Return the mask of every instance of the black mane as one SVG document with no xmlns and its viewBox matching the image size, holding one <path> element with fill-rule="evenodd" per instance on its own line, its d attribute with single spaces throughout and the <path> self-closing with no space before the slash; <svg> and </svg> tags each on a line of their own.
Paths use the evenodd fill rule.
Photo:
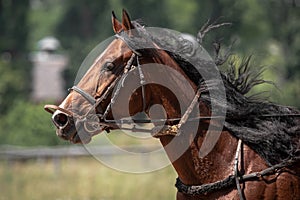
<svg viewBox="0 0 300 200">
<path fill-rule="evenodd" d="M 223 73 L 221 75 L 225 88 L 226 94 L 226 103 L 220 99 L 216 99 L 213 101 L 219 101 L 215 104 L 220 106 L 220 109 L 226 109 L 226 117 L 224 126 L 234 136 L 240 139 L 261 155 L 261 156 L 269 165 L 273 165 L 290 158 L 300 157 L 300 118 L 295 116 L 289 116 L 295 114 L 299 114 L 300 112 L 294 108 L 286 106 L 279 105 L 266 101 L 259 100 L 246 96 L 254 86 L 267 82 L 260 78 L 260 72 L 255 73 L 251 71 L 250 62 L 251 57 L 247 57 L 238 67 L 232 62 L 227 63 L 227 70 Z M 180 57 L 170 53 L 170 54 L 180 65 L 185 72 L 195 84 L 205 84 L 208 90 L 218 90 L 205 81 L 199 81 L 201 78 L 189 63 Z M 210 105 L 212 100 L 208 93 L 201 95 L 201 100 Z M 200 67 L 211 67 L 205 64 Z"/>
<path fill-rule="evenodd" d="M 233 61 L 228 61 L 223 64 L 228 69 L 224 72 L 221 72 L 221 78 L 225 87 L 226 99 L 213 99 L 208 93 L 213 90 L 216 91 L 220 90 L 215 86 L 214 82 L 219 81 L 214 79 L 214 71 L 210 69 L 216 66 L 214 60 L 208 58 L 203 48 L 193 41 L 185 39 L 182 35 L 176 34 L 171 31 L 165 30 L 158 35 L 154 32 L 141 30 L 139 24 L 135 22 L 135 26 L 139 29 L 138 33 L 144 39 L 140 41 L 135 37 L 134 40 L 127 36 L 125 39 L 128 44 L 136 49 L 142 49 L 144 45 L 138 46 L 147 39 L 147 44 L 154 43 L 166 50 L 169 54 L 181 67 L 189 78 L 197 85 L 206 87 L 207 91 L 202 94 L 200 99 L 210 106 L 213 100 L 220 110 L 226 110 L 226 117 L 224 127 L 235 137 L 240 139 L 261 156 L 269 165 L 273 165 L 285 160 L 292 158 L 300 159 L 300 112 L 294 108 L 275 104 L 267 101 L 255 99 L 247 96 L 250 90 L 256 85 L 267 82 L 260 78 L 261 71 L 255 73 L 250 66 L 250 56 L 239 64 Z M 199 73 L 199 71 L 210 74 L 211 80 L 207 80 L 203 81 L 203 77 Z M 193 65 L 189 62 L 193 60 Z"/>
</svg>

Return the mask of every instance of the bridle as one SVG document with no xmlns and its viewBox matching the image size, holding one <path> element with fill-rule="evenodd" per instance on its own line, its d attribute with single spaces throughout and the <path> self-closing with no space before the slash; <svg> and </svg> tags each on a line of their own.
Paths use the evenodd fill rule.
<svg viewBox="0 0 300 200">
<path fill-rule="evenodd" d="M 185 112 L 183 116 L 179 118 L 161 119 L 116 119 L 106 119 L 121 90 L 127 77 L 128 73 L 136 68 L 138 70 L 141 88 L 141 93 L 143 105 L 143 113 L 146 109 L 145 86 L 146 81 L 145 81 L 143 72 L 141 66 L 139 62 L 139 55 L 142 55 L 136 51 L 133 52 L 124 69 L 123 74 L 114 80 L 101 97 L 97 99 L 77 86 L 74 86 L 68 90 L 73 91 L 81 95 L 86 101 L 90 103 L 92 107 L 83 115 L 79 115 L 69 110 L 60 107 L 55 105 L 45 105 L 45 110 L 53 114 L 57 110 L 65 113 L 68 115 L 77 119 L 77 121 L 84 123 L 85 130 L 88 132 L 95 132 L 95 129 L 103 129 L 102 126 L 106 126 L 107 128 L 103 130 L 109 131 L 109 126 L 119 124 L 134 124 L 133 128 L 122 127 L 123 130 L 129 130 L 135 132 L 150 132 L 153 137 L 159 137 L 163 134 L 174 135 L 178 134 L 174 132 L 180 132 L 180 127 L 188 121 L 194 121 L 215 119 L 226 118 L 223 116 L 205 116 L 191 117 L 189 116 L 193 109 L 196 105 L 200 97 L 202 91 L 205 91 L 205 88 L 199 88 L 196 93 L 191 103 Z M 172 126 L 164 125 L 160 127 L 154 127 L 152 130 L 140 128 L 136 128 L 135 124 L 156 123 L 158 122 L 175 123 L 176 125 Z M 105 109 L 102 108 L 100 104 L 110 95 L 114 89 L 114 92 L 109 103 Z M 89 129 L 86 123 L 92 123 L 94 130 Z M 96 114 L 94 113 L 96 109 L 100 110 L 103 114 Z M 97 121 L 91 122 L 92 117 L 95 121 L 95 116 L 99 117 Z M 137 66 L 133 66 L 134 61 L 136 60 Z M 164 129 L 163 133 L 156 131 Z"/>
<path fill-rule="evenodd" d="M 55 105 L 45 105 L 44 109 L 52 114 L 57 110 L 58 110 L 66 114 L 70 117 L 76 118 L 77 122 L 83 122 L 86 131 L 92 133 L 96 130 L 103 130 L 103 125 L 105 127 L 104 131 L 105 130 L 109 132 L 109 128 L 111 125 L 114 126 L 118 124 L 134 124 L 133 128 L 122 127 L 122 129 L 131 131 L 136 132 L 150 132 L 153 137 L 160 137 L 162 133 L 156 131 L 162 129 L 167 130 L 162 134 L 176 135 L 175 131 L 168 131 L 176 128 L 176 132 L 180 132 L 180 127 L 188 121 L 211 120 L 209 119 L 217 118 L 215 119 L 226 118 L 223 116 L 202 116 L 194 117 L 190 118 L 189 116 L 193 109 L 196 105 L 200 97 L 201 92 L 205 90 L 205 88 L 199 88 L 196 93 L 194 98 L 190 105 L 184 114 L 182 118 L 160 119 L 114 119 L 107 119 L 107 117 L 120 92 L 120 91 L 123 86 L 129 72 L 137 68 L 139 76 L 141 88 L 141 93 L 143 104 L 143 111 L 144 113 L 146 108 L 145 87 L 145 83 L 146 83 L 142 68 L 139 62 L 139 58 L 142 54 L 133 48 L 122 35 L 121 33 L 115 35 L 116 37 L 124 41 L 130 49 L 132 51 L 132 55 L 125 65 L 123 74 L 115 79 L 100 98 L 97 99 L 91 95 L 87 92 L 77 86 L 73 86 L 72 88 L 68 89 L 70 92 L 73 91 L 81 95 L 85 100 L 91 104 L 91 108 L 83 115 L 79 115 L 69 110 L 60 107 Z M 156 122 L 175 123 L 177 126 L 171 126 L 165 125 L 161 127 L 156 127 L 150 130 L 141 128 L 136 128 L 135 124 L 156 123 Z M 109 103 L 105 109 L 101 108 L 101 103 L 114 91 L 114 92 Z M 100 110 L 101 114 L 95 112 L 96 109 Z M 134 62 L 137 63 L 137 67 L 133 65 Z M 90 128 L 92 124 L 93 130 L 90 129 Z M 97 116 L 97 119 L 94 117 Z M 89 126 L 86 124 L 89 123 Z"/>
<path fill-rule="evenodd" d="M 201 96 L 202 92 L 206 91 L 206 88 L 202 87 L 198 88 L 193 99 L 182 117 L 178 118 L 158 119 L 117 119 L 107 119 L 107 117 L 118 97 L 127 77 L 129 72 L 137 68 L 141 87 L 141 93 L 143 104 L 143 111 L 144 113 L 146 108 L 145 87 L 145 79 L 139 60 L 142 54 L 130 46 L 124 38 L 118 33 L 116 37 L 123 40 L 128 46 L 132 52 L 132 55 L 125 65 L 123 74 L 117 77 L 106 90 L 101 97 L 97 99 L 77 86 L 74 86 L 68 90 L 80 94 L 92 107 L 83 115 L 79 115 L 71 111 L 55 105 L 45 105 L 45 110 L 53 114 L 57 110 L 58 110 L 66 114 L 70 117 L 76 118 L 79 122 L 83 122 L 85 130 L 90 133 L 94 133 L 97 130 L 105 130 L 109 132 L 111 126 L 119 124 L 134 124 L 133 128 L 128 128 L 122 127 L 122 129 L 137 132 L 150 132 L 153 137 L 159 137 L 167 135 L 178 136 L 181 131 L 181 126 L 187 122 L 203 120 L 220 119 L 225 119 L 225 116 L 204 116 L 190 117 L 191 113 L 196 106 Z M 185 185 L 178 177 L 176 184 L 178 191 L 189 195 L 197 195 L 215 191 L 224 188 L 236 185 L 241 200 L 244 199 L 240 186 L 241 183 L 251 180 L 256 180 L 268 175 L 274 174 L 278 172 L 283 168 L 290 166 L 293 162 L 289 160 L 273 166 L 265 170 L 242 176 L 239 173 L 238 169 L 239 157 L 241 150 L 241 140 L 239 140 L 237 150 L 234 167 L 233 174 L 223 180 L 213 183 L 196 186 L 191 186 Z M 166 122 L 163 126 L 150 129 L 136 128 L 135 124 L 144 123 L 155 123 L 157 122 Z M 259 117 L 273 117 L 292 116 L 299 117 L 300 114 L 289 114 L 285 115 L 279 114 L 277 115 L 262 115 Z M 112 94 L 110 101 L 106 108 L 102 108 L 100 104 Z M 168 122 L 175 124 L 171 126 L 165 124 Z M 96 109 L 100 110 L 102 113 L 95 113 Z M 133 62 L 137 63 L 137 66 L 134 66 Z"/>
<path fill-rule="evenodd" d="M 146 109 L 145 86 L 145 78 L 139 60 L 142 54 L 138 51 L 129 43 L 127 41 L 121 33 L 115 35 L 115 37 L 124 41 L 132 52 L 132 55 L 125 65 L 123 74 L 115 79 L 100 98 L 96 98 L 77 86 L 74 86 L 68 90 L 73 91 L 81 95 L 92 107 L 83 115 L 79 115 L 71 111 L 55 105 L 45 105 L 44 109 L 52 114 L 57 110 L 58 110 L 66 114 L 70 117 L 76 118 L 76 120 L 83 123 L 87 132 L 95 132 L 96 129 L 101 130 L 106 127 L 104 130 L 109 131 L 109 127 L 119 124 L 134 124 L 133 128 L 123 127 L 121 129 L 137 132 L 150 132 L 153 137 L 159 137 L 163 135 L 177 135 L 182 125 L 189 121 L 189 122 L 202 120 L 221 119 L 225 119 L 226 116 L 204 116 L 190 117 L 190 115 L 200 98 L 202 92 L 207 91 L 203 86 L 198 88 L 192 101 L 185 112 L 182 117 L 177 118 L 159 119 L 111 119 L 107 119 L 107 117 L 120 92 L 121 88 L 122 88 L 129 72 L 137 68 L 142 92 L 141 93 L 143 104 L 143 113 Z M 160 127 L 156 127 L 151 130 L 140 128 L 136 128 L 135 124 L 155 123 L 162 122 L 176 124 L 172 126 L 164 125 Z M 281 114 L 275 115 L 262 115 L 259 117 L 274 117 L 295 116 L 299 118 L 300 114 L 289 114 L 285 115 Z M 112 95 L 111 100 L 106 108 L 102 108 L 101 104 L 111 93 Z M 93 130 L 89 129 L 86 123 L 93 126 Z M 95 113 L 96 109 L 100 110 L 100 113 Z M 166 130 L 162 132 L 157 132 L 157 130 Z M 135 62 L 137 66 L 132 65 Z M 112 94 L 113 90 L 116 91 Z"/>
<path fill-rule="evenodd" d="M 128 47 L 132 51 L 132 55 L 125 65 L 123 74 L 115 79 L 111 84 L 106 90 L 100 98 L 96 98 L 91 95 L 87 92 L 77 86 L 74 86 L 68 90 L 73 91 L 81 95 L 86 101 L 90 103 L 92 107 L 83 115 L 79 115 L 69 110 L 60 107 L 55 105 L 45 105 L 44 109 L 52 114 L 57 110 L 63 112 L 71 117 L 73 117 L 85 124 L 85 128 L 87 127 L 85 123 L 92 118 L 95 120 L 95 115 L 99 119 L 92 123 L 95 129 L 100 129 L 101 125 L 102 126 L 108 127 L 104 130 L 109 130 L 109 125 L 124 124 L 130 124 L 151 123 L 162 122 L 176 124 L 176 126 L 165 126 L 153 128 L 152 130 L 133 127 L 134 128 L 128 128 L 122 127 L 122 129 L 127 130 L 139 132 L 150 132 L 155 138 L 155 132 L 159 129 L 175 129 L 179 132 L 182 125 L 189 121 L 209 120 L 214 119 L 225 119 L 226 116 L 204 116 L 190 117 L 190 115 L 200 98 L 202 92 L 207 91 L 207 88 L 204 86 L 198 88 L 192 101 L 185 112 L 182 117 L 177 118 L 159 119 L 116 119 L 108 119 L 106 118 L 116 100 L 119 95 L 120 91 L 123 86 L 129 72 L 137 68 L 139 74 L 139 78 L 142 92 L 141 93 L 143 104 L 143 111 L 144 113 L 146 108 L 145 87 L 145 78 L 143 73 L 142 68 L 139 62 L 139 57 L 141 57 L 143 53 L 139 52 L 133 45 L 135 45 L 127 39 L 128 35 L 123 31 L 122 31 L 115 35 L 116 39 L 121 39 Z M 285 115 L 281 114 L 275 115 L 274 114 L 270 115 L 265 114 L 258 117 L 274 117 L 295 116 L 299 118 L 300 114 L 289 114 Z M 114 91 L 115 91 L 112 95 L 110 102 L 106 108 L 102 108 L 101 103 Z M 100 114 L 95 113 L 96 109 L 100 110 Z M 88 130 L 87 128 L 86 132 L 93 132 L 96 130 Z M 138 66 L 133 66 L 135 60 Z M 173 130 L 170 135 L 176 135 Z M 162 134 L 165 134 L 171 131 L 166 131 Z M 161 133 L 157 133 L 157 137 L 161 135 Z"/>
<path fill-rule="evenodd" d="M 52 114 L 57 110 L 58 110 L 66 114 L 70 117 L 77 118 L 75 119 L 79 121 L 84 123 L 85 130 L 88 132 L 93 132 L 96 130 L 89 130 L 86 123 L 90 121 L 89 120 L 91 115 L 96 116 L 98 119 L 96 123 L 94 120 L 93 125 L 94 129 L 100 129 L 101 126 L 106 126 L 111 123 L 117 123 L 117 120 L 107 120 L 106 118 L 120 91 L 126 78 L 128 73 L 133 67 L 133 63 L 135 59 L 138 60 L 138 56 L 133 52 L 124 69 L 124 73 L 120 76 L 116 78 L 106 90 L 101 97 L 97 99 L 91 95 L 87 92 L 77 86 L 73 86 L 72 88 L 68 89 L 70 92 L 73 91 L 81 95 L 85 100 L 91 104 L 91 108 L 87 112 L 87 113 L 83 115 L 79 115 L 71 111 L 60 107 L 55 105 L 45 105 L 44 109 Z M 100 104 L 111 94 L 116 86 L 115 92 L 112 97 L 107 107 L 103 109 Z M 96 109 L 100 110 L 102 114 L 95 114 Z"/>
</svg>

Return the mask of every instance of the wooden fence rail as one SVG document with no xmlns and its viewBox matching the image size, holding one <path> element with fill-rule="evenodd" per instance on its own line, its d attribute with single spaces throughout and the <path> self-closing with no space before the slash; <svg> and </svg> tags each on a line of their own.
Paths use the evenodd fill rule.
<svg viewBox="0 0 300 200">
<path fill-rule="evenodd" d="M 47 147 L 36 147 L 30 148 L 10 146 L 0 146 L 0 159 L 17 160 L 37 159 L 41 158 L 45 159 L 71 157 L 78 157 L 95 155 L 108 156 L 112 156 L 126 154 L 126 151 L 131 152 L 141 153 L 154 151 L 162 147 L 155 145 L 151 145 L 143 146 L 136 145 L 132 146 L 121 147 L 125 151 L 121 151 L 111 146 L 97 146 L 89 147 L 89 151 L 83 146 L 69 146 Z"/>
</svg>

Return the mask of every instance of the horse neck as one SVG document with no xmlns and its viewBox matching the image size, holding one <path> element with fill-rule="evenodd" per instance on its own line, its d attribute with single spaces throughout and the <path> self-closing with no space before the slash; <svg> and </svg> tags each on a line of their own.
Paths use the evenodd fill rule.
<svg viewBox="0 0 300 200">
<path fill-rule="evenodd" d="M 235 153 L 237 145 L 237 140 L 231 136 L 228 132 L 224 131 L 221 134 L 220 138 L 212 151 L 208 155 L 203 158 L 199 158 L 199 151 L 206 133 L 200 128 L 206 128 L 207 124 L 202 124 L 199 129 L 196 135 L 186 132 L 182 132 L 180 136 L 162 136 L 160 140 L 165 149 L 168 156 L 179 177 L 185 184 L 196 185 L 215 182 L 223 179 L 232 174 Z M 177 152 L 180 146 L 189 146 L 184 152 Z M 177 154 L 182 153 L 181 157 Z M 179 137 L 174 141 L 175 137 Z M 211 131 L 210 134 L 214 134 Z"/>
<path fill-rule="evenodd" d="M 208 155 L 203 158 L 199 158 L 199 150 L 203 142 L 209 123 L 204 121 L 200 124 L 192 122 L 187 122 L 182 134 L 179 136 L 163 136 L 159 138 L 169 158 L 178 174 L 179 178 L 186 184 L 200 184 L 214 182 L 225 178 L 231 173 L 235 152 L 237 145 L 237 140 L 231 136 L 228 132 L 223 131 L 219 140 L 212 151 Z M 186 110 L 194 97 L 197 87 L 185 74 L 178 64 L 164 52 L 160 52 L 157 62 L 170 66 L 184 76 L 186 81 L 189 83 L 194 91 L 188 89 L 189 85 L 179 81 L 181 80 L 174 81 L 174 78 L 170 78 L 173 84 L 176 84 L 177 92 L 183 96 L 183 100 L 178 103 L 183 104 Z M 165 109 L 166 113 L 169 118 L 173 118 L 183 116 L 177 104 L 174 104 L 174 101 L 169 101 L 170 96 L 164 89 L 153 86 L 152 89 L 151 94 L 155 94 L 151 97 L 154 103 L 162 104 Z M 210 112 L 209 108 L 204 103 L 200 101 L 199 108 L 201 111 L 201 115 L 209 116 Z M 170 73 L 168 77 L 173 77 Z M 193 128 L 195 130 L 188 131 Z M 214 134 L 212 131 L 210 134 Z"/>
<path fill-rule="evenodd" d="M 232 174 L 235 154 L 237 146 L 237 139 L 233 137 L 228 131 L 222 131 L 221 136 L 211 152 L 203 158 L 199 158 L 199 152 L 204 140 L 206 134 L 217 134 L 212 130 L 208 133 L 207 132 L 210 123 L 218 126 L 217 121 L 211 120 L 201 121 L 199 122 L 187 122 L 182 128 L 181 134 L 178 136 L 163 136 L 159 138 L 172 164 L 177 172 L 180 179 L 186 184 L 196 185 L 215 182 L 223 179 Z M 182 114 L 174 112 L 179 110 L 173 105 L 163 105 L 167 108 L 166 111 L 170 111 L 167 115 L 172 117 L 177 116 L 182 116 Z M 210 112 L 209 108 L 200 100 L 199 107 L 202 116 L 209 116 Z M 171 101 L 162 101 L 166 103 Z M 168 98 L 163 96 L 162 96 L 162 98 Z"/>
</svg>

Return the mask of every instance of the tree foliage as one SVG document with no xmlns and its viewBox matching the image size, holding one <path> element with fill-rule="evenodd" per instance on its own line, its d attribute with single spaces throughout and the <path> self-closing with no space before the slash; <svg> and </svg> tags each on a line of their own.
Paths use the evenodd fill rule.
<svg viewBox="0 0 300 200">
<path fill-rule="evenodd" d="M 27 28 L 27 14 L 29 6 L 29 0 L 20 1 L 6 0 L 0 0 L 0 22 L 1 26 L 0 33 L 0 52 L 7 51 L 11 53 L 14 56 L 24 53 L 27 49 L 27 43 L 26 43 L 29 32 Z"/>
<path fill-rule="evenodd" d="M 27 24 L 27 15 L 29 8 L 29 0 L 20 1 L 6 0 L 0 0 L 0 47 L 0 96 L 1 94 L 0 103 L 0 115 L 5 113 L 9 108 L 11 104 L 14 99 L 23 99 L 27 97 L 29 93 L 30 81 L 30 65 L 27 59 L 28 48 L 27 47 L 27 40 L 29 32 Z"/>
<path fill-rule="evenodd" d="M 66 144 L 55 135 L 55 129 L 53 125 L 49 119 L 49 114 L 44 111 L 42 104 L 35 105 L 28 102 L 18 101 L 13 104 L 11 109 L 6 116 L 1 118 L 0 125 L 1 125 L 0 144 L 6 144 L 23 146 L 44 145 L 53 145 Z"/>
</svg>

